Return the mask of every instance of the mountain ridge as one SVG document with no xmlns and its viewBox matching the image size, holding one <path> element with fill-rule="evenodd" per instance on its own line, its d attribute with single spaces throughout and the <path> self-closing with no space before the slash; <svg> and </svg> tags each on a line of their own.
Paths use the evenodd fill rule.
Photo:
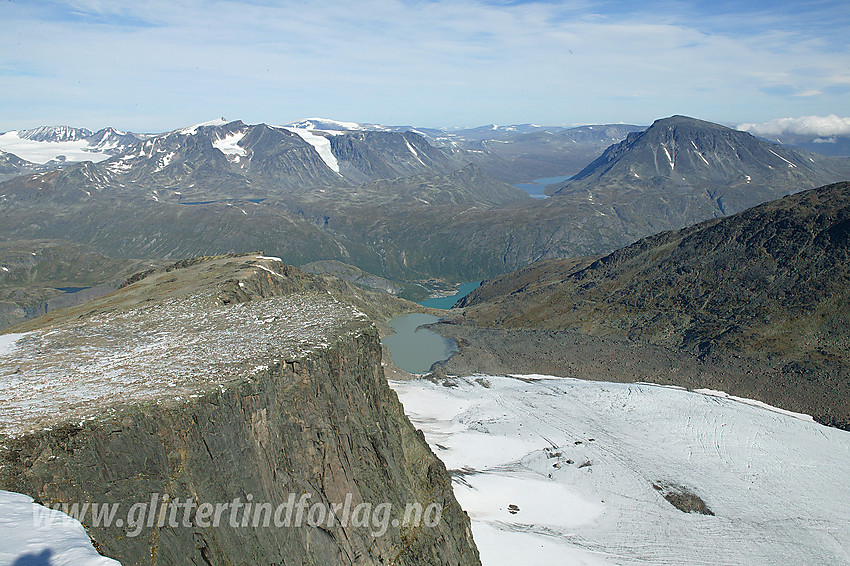
<svg viewBox="0 0 850 566">
<path fill-rule="evenodd" d="M 737 353 L 766 359 L 782 367 L 787 380 L 796 375 L 795 388 L 812 387 L 827 399 L 808 406 L 824 422 L 850 423 L 850 386 L 850 270 L 850 183 L 844 182 L 804 191 L 765 203 L 729 217 L 711 220 L 680 230 L 659 233 L 593 260 L 556 260 L 534 265 L 485 283 L 456 306 L 466 307 L 463 319 L 482 326 L 504 328 L 577 329 L 593 335 L 616 335 L 701 355 Z"/>
<path fill-rule="evenodd" d="M 120 257 L 180 257 L 267 249 L 296 265 L 331 258 L 390 279 L 412 281 L 440 276 L 455 281 L 479 280 L 519 268 L 539 259 L 606 253 L 653 233 L 682 227 L 806 188 L 828 173 L 830 182 L 850 178 L 850 159 L 831 161 L 842 169 L 805 170 L 802 175 L 787 177 L 788 164 L 761 145 L 758 149 L 783 166 L 781 182 L 759 185 L 754 170 L 771 170 L 738 158 L 737 185 L 692 185 L 658 176 L 654 183 L 601 185 L 562 191 L 548 199 L 533 202 L 524 193 L 505 184 L 503 166 L 521 162 L 537 171 L 557 165 L 542 154 L 508 159 L 459 147 L 435 146 L 416 132 L 291 130 L 279 127 L 219 119 L 136 141 L 129 150 L 98 163 L 83 162 L 0 182 L 0 233 L 11 239 L 66 239 L 94 246 L 99 251 Z M 589 127 L 549 133 L 510 134 L 521 140 L 559 140 L 553 147 L 581 147 L 585 139 L 597 144 L 628 133 L 629 126 Z M 753 137 L 689 118 L 691 132 L 677 144 L 701 148 L 728 135 Z M 631 162 L 654 173 L 668 159 L 659 145 Z M 655 135 L 632 133 L 631 141 Z M 694 163 L 703 163 L 696 154 L 688 154 Z"/>
</svg>

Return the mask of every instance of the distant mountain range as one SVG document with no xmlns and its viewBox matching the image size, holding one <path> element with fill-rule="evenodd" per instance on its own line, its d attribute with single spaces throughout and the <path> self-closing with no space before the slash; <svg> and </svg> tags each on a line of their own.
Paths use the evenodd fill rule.
<svg viewBox="0 0 850 566">
<path fill-rule="evenodd" d="M 364 130 L 335 131 L 255 125 L 217 120 L 135 141 L 114 156 L 98 162 L 80 162 L 34 177 L 23 177 L 7 185 L 4 195 L 32 191 L 35 182 L 41 199 L 68 202 L 102 193 L 127 198 L 190 204 L 224 200 L 255 200 L 288 195 L 297 201 L 321 198 L 337 203 L 358 196 L 358 186 L 377 180 L 403 179 L 421 176 L 446 176 L 460 171 L 469 163 L 458 156 L 434 147 L 418 133 Z M 525 193 L 491 179 L 500 197 L 495 199 L 498 203 L 525 198 Z M 116 146 L 117 138 L 100 132 L 84 138 L 89 143 L 99 139 L 101 148 Z M 484 187 L 477 187 L 484 190 L 479 195 L 485 202 L 493 200 Z M 399 192 L 393 191 L 385 195 L 384 201 L 395 200 Z M 28 166 L 10 159 L 10 168 Z M 368 193 L 376 197 L 374 187 Z M 57 136 L 67 136 L 63 130 Z"/>
<path fill-rule="evenodd" d="M 0 236 L 8 240 L 49 239 L 83 243 L 110 257 L 170 258 L 264 249 L 297 265 L 322 260 L 339 260 L 381 277 L 407 281 L 443 277 L 453 280 L 474 280 L 510 271 L 540 259 L 605 253 L 661 230 L 676 229 L 824 183 L 850 179 L 850 158 L 831 158 L 779 146 L 718 125 L 682 117 L 659 120 L 643 132 L 639 126 L 608 125 L 558 129 L 527 125 L 440 132 L 313 119 L 282 126 L 216 120 L 155 135 L 59 128 L 7 133 L 0 138 L 55 149 L 74 143 L 78 154 L 103 156 L 100 161 L 60 162 L 55 155 L 43 165 L 23 162 L 3 153 L 3 171 L 25 172 L 0 184 Z M 580 174 L 550 198 L 539 202 L 506 182 L 521 175 L 527 180 L 569 168 Z"/>
<path fill-rule="evenodd" d="M 99 161 L 121 153 L 144 137 L 143 135 L 121 132 L 110 127 L 93 132 L 84 128 L 75 128 L 67 126 L 43 126 L 32 129 L 11 131 L 0 134 L 0 149 L 32 162 L 42 164 L 55 160 L 59 162 L 88 160 Z"/>
<path fill-rule="evenodd" d="M 462 158 L 472 160 L 494 177 L 510 183 L 528 182 L 535 178 L 574 175 L 610 145 L 623 140 L 627 134 L 645 130 L 645 126 L 614 124 L 571 127 L 528 124 L 483 126 L 472 128 L 431 128 L 348 122 L 324 118 L 308 118 L 278 127 L 300 134 L 310 143 L 324 144 L 321 139 L 354 132 L 414 133 L 422 136 L 432 145 L 447 151 L 463 152 Z M 10 153 L 26 161 L 51 168 L 65 163 L 89 160 L 97 162 L 122 153 L 139 141 L 164 135 L 122 132 L 110 127 L 96 131 L 68 126 L 42 126 L 32 129 L 11 131 L 0 134 L 0 152 Z M 771 141 L 799 147 L 826 155 L 850 155 L 850 140 L 840 137 L 810 139 L 804 136 L 787 136 Z M 25 174 L 33 171 L 33 166 L 0 171 L 0 179 L 7 178 L 14 173 Z M 227 121 L 221 118 L 177 131 L 192 131 L 196 127 L 226 125 Z"/>
</svg>

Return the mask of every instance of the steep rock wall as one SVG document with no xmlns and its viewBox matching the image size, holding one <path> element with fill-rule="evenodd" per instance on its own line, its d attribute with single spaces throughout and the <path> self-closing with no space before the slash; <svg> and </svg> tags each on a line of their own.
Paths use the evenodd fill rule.
<svg viewBox="0 0 850 566">
<path fill-rule="evenodd" d="M 273 349 L 258 358 L 252 372 L 223 384 L 211 384 L 186 397 L 122 403 L 88 421 L 66 421 L 51 428 L 0 437 L 0 489 L 22 492 L 51 507 L 58 503 L 120 503 L 111 526 L 96 525 L 90 513 L 82 521 L 100 552 L 126 564 L 264 564 L 297 565 L 367 564 L 432 565 L 480 564 L 467 517 L 454 498 L 449 474 L 408 420 L 394 392 L 388 386 L 381 367 L 381 347 L 376 329 L 364 317 L 344 323 L 324 346 L 290 358 Z M 186 516 L 189 526 L 173 525 L 166 517 L 171 509 L 159 507 L 164 493 L 174 501 L 220 504 L 239 498 L 242 503 L 284 505 L 291 495 L 310 494 L 309 504 L 322 503 L 328 509 L 350 497 L 352 507 L 365 502 L 371 504 L 371 520 L 325 521 L 320 526 L 253 526 L 253 514 L 244 528 L 238 513 L 236 527 L 230 525 L 228 510 L 216 528 L 198 517 L 198 508 L 174 513 L 180 524 Z M 435 527 L 424 522 L 402 525 L 405 506 L 417 504 L 423 509 L 434 503 L 443 511 Z M 160 499 L 147 509 L 141 526 L 128 524 L 130 508 L 150 502 L 153 493 Z M 392 505 L 384 533 L 375 507 L 383 502 Z M 148 517 L 163 509 L 165 513 L 147 526 Z"/>
</svg>

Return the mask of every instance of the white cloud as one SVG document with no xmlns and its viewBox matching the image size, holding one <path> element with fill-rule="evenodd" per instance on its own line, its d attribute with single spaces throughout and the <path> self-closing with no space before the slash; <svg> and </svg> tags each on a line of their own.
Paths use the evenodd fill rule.
<svg viewBox="0 0 850 566">
<path fill-rule="evenodd" d="M 826 116 L 810 116 L 792 117 L 775 119 L 760 123 L 745 123 L 738 126 L 739 130 L 746 131 L 756 135 L 765 136 L 799 135 L 817 137 L 827 137 L 839 135 L 850 135 L 850 117 L 842 117 L 833 114 Z"/>
<path fill-rule="evenodd" d="M 32 76 L 0 75 L 0 131 L 57 122 L 71 122 L 94 129 L 108 125 L 131 130 L 169 129 L 223 115 L 251 122 L 283 123 L 314 114 L 358 122 L 405 123 L 423 126 L 472 126 L 485 123 L 648 122 L 665 115 L 682 114 L 723 122 L 766 119 L 770 116 L 836 112 L 843 108 L 834 87 L 847 72 L 847 51 L 825 48 L 822 34 L 814 39 L 782 28 L 775 18 L 765 23 L 750 18 L 745 32 L 730 28 L 741 17 L 709 18 L 650 5 L 624 11 L 603 2 L 573 1 L 516 3 L 478 0 L 377 0 L 308 2 L 255 0 L 241 2 L 144 0 L 122 4 L 106 0 L 76 0 L 49 4 L 74 8 L 76 15 L 59 17 L 19 3 L 10 3 L 0 21 L 0 50 L 13 69 L 32 71 Z"/>
</svg>

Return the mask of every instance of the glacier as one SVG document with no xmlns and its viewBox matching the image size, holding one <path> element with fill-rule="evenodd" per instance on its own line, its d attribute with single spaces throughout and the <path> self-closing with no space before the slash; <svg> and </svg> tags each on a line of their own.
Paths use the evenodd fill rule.
<svg viewBox="0 0 850 566">
<path fill-rule="evenodd" d="M 478 376 L 434 380 L 391 381 L 410 418 L 452 473 L 456 498 L 472 519 L 473 531 L 484 566 L 527 564 L 648 565 L 781 564 L 850 564 L 850 432 L 820 425 L 800 415 L 781 412 L 711 392 L 702 393 L 653 385 L 597 382 L 547 376 Z M 671 485 L 700 497 L 712 514 L 681 511 L 664 497 Z"/>
</svg>

